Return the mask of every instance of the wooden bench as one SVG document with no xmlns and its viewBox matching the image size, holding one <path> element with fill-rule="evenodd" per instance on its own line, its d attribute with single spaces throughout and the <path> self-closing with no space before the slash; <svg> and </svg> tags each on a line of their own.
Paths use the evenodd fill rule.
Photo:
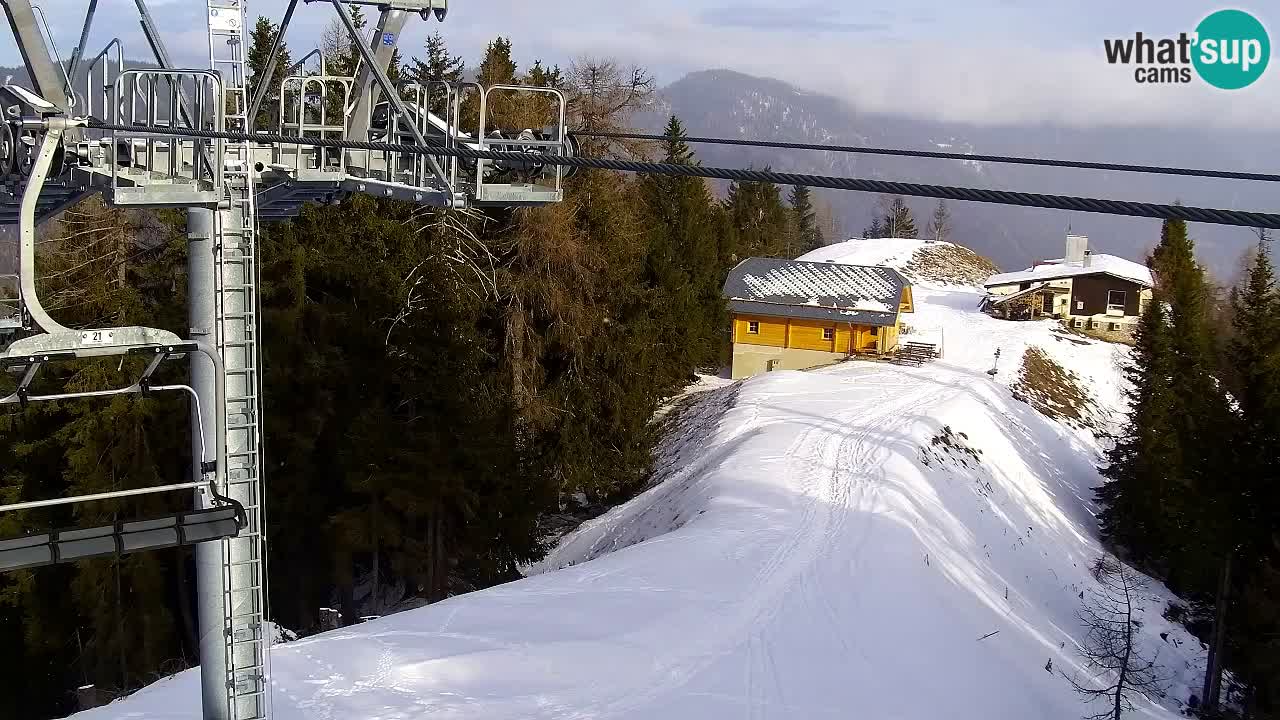
<svg viewBox="0 0 1280 720">
<path fill-rule="evenodd" d="M 927 343 L 909 342 L 899 347 L 893 358 L 894 362 L 900 364 L 910 364 L 918 366 L 937 357 L 938 353 L 936 345 Z"/>
</svg>

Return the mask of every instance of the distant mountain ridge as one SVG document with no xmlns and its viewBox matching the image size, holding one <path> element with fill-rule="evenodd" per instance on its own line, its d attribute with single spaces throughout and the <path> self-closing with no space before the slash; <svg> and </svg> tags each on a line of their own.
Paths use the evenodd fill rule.
<svg viewBox="0 0 1280 720">
<path fill-rule="evenodd" d="M 673 112 L 693 135 L 887 147 L 1263 171 L 1270 170 L 1258 148 L 1280 144 L 1276 133 L 1221 133 L 1173 128 L 1071 128 L 1047 126 L 984 127 L 930 122 L 909 117 L 865 113 L 839 99 L 803 90 L 778 80 L 718 69 L 695 72 L 660 90 L 658 100 L 638 120 L 646 129 L 659 130 Z M 1262 210 L 1273 205 L 1265 184 L 1150 175 L 1067 170 L 966 161 L 930 160 L 866 155 L 705 145 L 694 148 L 705 165 L 766 168 L 785 171 L 1158 202 Z M 953 240 L 976 250 L 1008 269 L 1026 267 L 1037 259 L 1060 256 L 1067 229 L 1089 235 L 1094 248 L 1141 261 L 1158 240 L 1160 221 L 1047 210 L 952 202 Z M 1248 229 L 1193 224 L 1192 230 L 1205 260 L 1221 279 L 1228 279 L 1245 249 L 1255 241 Z M 869 223 L 877 198 L 864 193 L 822 193 L 833 205 L 847 235 L 857 236 Z M 922 232 L 937 201 L 925 198 L 907 199 Z"/>
</svg>

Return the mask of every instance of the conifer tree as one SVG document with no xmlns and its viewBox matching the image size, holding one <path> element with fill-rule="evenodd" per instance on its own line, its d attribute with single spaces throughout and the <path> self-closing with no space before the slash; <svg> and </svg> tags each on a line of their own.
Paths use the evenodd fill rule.
<svg viewBox="0 0 1280 720">
<path fill-rule="evenodd" d="M 484 57 L 478 65 L 476 81 L 483 86 L 487 87 L 498 84 L 515 84 L 519 81 L 518 67 L 512 58 L 512 45 L 510 39 L 499 36 L 487 45 Z M 488 118 L 487 128 L 510 129 L 520 125 L 520 103 L 511 94 L 495 93 L 489 99 L 487 108 Z M 472 94 L 464 100 L 462 110 L 464 127 L 477 127 L 479 122 L 479 98 Z"/>
<path fill-rule="evenodd" d="M 453 82 L 460 81 L 464 76 L 466 64 L 461 56 L 451 54 L 443 37 L 439 31 L 435 31 L 428 38 L 425 46 L 426 58 L 422 59 L 415 57 L 410 66 L 409 73 L 417 82 L 426 82 L 431 80 Z"/>
<path fill-rule="evenodd" d="M 903 198 L 899 196 L 894 196 L 886 208 L 882 221 L 883 228 L 888 237 L 914 239 L 918 234 L 910 209 L 906 204 Z"/>
<path fill-rule="evenodd" d="M 415 57 L 407 68 L 407 74 L 417 83 L 424 85 L 432 81 L 440 81 L 455 83 L 463 79 L 466 65 L 461 56 L 450 54 L 445 41 L 439 31 L 435 31 L 428 38 L 425 45 L 426 55 L 425 60 Z M 444 111 L 445 93 L 443 87 L 432 87 L 431 92 L 431 100 L 430 105 L 433 112 L 440 116 Z"/>
<path fill-rule="evenodd" d="M 868 239 L 878 239 L 884 237 L 885 231 L 880 215 L 877 215 L 873 217 L 870 225 L 863 230 L 862 237 Z"/>
<path fill-rule="evenodd" d="M 1196 388 L 1196 392 L 1179 392 L 1175 397 L 1177 410 L 1172 433 L 1183 448 L 1197 448 L 1176 479 L 1186 490 L 1183 516 L 1177 518 L 1175 541 L 1184 544 L 1189 560 L 1195 558 L 1216 565 L 1209 557 L 1221 556 L 1223 547 L 1215 547 L 1230 531 L 1229 510 L 1224 504 L 1231 493 L 1221 473 L 1230 456 L 1225 450 L 1230 444 L 1229 434 L 1232 423 L 1222 384 L 1215 375 L 1213 330 L 1209 322 L 1210 292 L 1203 270 L 1195 260 L 1194 246 L 1183 220 L 1167 220 L 1162 228 L 1161 241 L 1153 253 L 1150 263 L 1157 282 L 1157 297 L 1167 303 L 1171 328 L 1170 351 L 1172 358 L 1171 377 L 1176 388 Z"/>
<path fill-rule="evenodd" d="M 1176 389 L 1172 379 L 1171 330 L 1163 301 L 1152 301 L 1145 308 L 1135 332 L 1135 346 L 1124 371 L 1130 384 L 1128 395 L 1130 410 L 1124 429 L 1107 455 L 1102 473 L 1108 480 L 1096 493 L 1103 509 L 1098 518 L 1103 536 L 1148 566 L 1167 567 L 1170 557 L 1163 549 L 1168 530 L 1166 513 L 1173 504 L 1176 485 L 1170 480 L 1182 475 L 1183 457 L 1172 428 Z"/>
<path fill-rule="evenodd" d="M 1234 517 L 1249 533 L 1248 546 L 1256 550 L 1264 549 L 1274 528 L 1269 521 L 1278 516 L 1273 511 L 1280 474 L 1276 472 L 1275 459 L 1280 451 L 1280 300 L 1277 296 L 1273 267 L 1270 259 L 1266 233 L 1262 230 L 1246 283 L 1232 297 L 1234 333 L 1227 350 L 1229 364 L 1238 380 L 1233 394 L 1239 406 L 1240 434 L 1235 445 L 1244 483 L 1237 498 L 1239 514 Z"/>
<path fill-rule="evenodd" d="M 781 257 L 785 255 L 788 227 L 788 214 L 778 187 L 772 183 L 760 182 L 735 182 L 730 187 L 724 205 L 733 254 L 739 261 L 751 256 L 770 257 Z"/>
<path fill-rule="evenodd" d="M 725 316 L 720 291 L 723 269 L 718 259 L 714 200 L 705 183 L 699 178 L 648 175 L 639 182 L 647 216 L 649 244 L 646 260 L 646 279 L 654 294 L 655 312 L 662 317 L 663 336 L 655 340 L 672 361 L 667 367 L 677 374 L 666 379 L 671 386 L 684 381 L 689 368 L 713 365 L 718 359 Z M 678 118 L 672 116 L 666 126 L 662 161 L 674 164 L 698 164 L 693 152 L 685 141 L 686 133 Z"/>
<path fill-rule="evenodd" d="M 824 243 L 818 226 L 810 189 L 805 186 L 793 186 L 788 201 L 792 219 L 792 246 L 788 255 L 792 257 L 797 257 L 822 247 Z"/>
<path fill-rule="evenodd" d="M 485 56 L 479 65 L 478 72 L 478 81 L 485 86 L 496 84 L 514 82 L 516 78 L 517 66 L 512 57 L 512 44 L 509 39 L 500 36 L 488 45 Z"/>
<path fill-rule="evenodd" d="M 260 16 L 251 33 L 248 63 L 250 76 L 248 97 L 252 98 L 260 85 L 270 51 L 279 33 L 279 27 L 266 18 Z M 281 84 L 286 76 L 286 72 L 292 64 L 291 56 L 286 43 L 281 43 L 272 77 L 268 80 L 269 88 L 253 120 L 255 129 L 264 130 L 274 130 L 277 118 Z"/>
<path fill-rule="evenodd" d="M 270 20 L 260 16 L 250 35 L 250 49 L 248 49 L 248 71 L 250 75 L 248 97 L 255 95 L 261 82 L 271 48 L 280 32 L 280 28 Z M 280 83 L 284 83 L 285 73 L 293 63 L 288 44 L 281 43 L 279 52 L 275 60 L 275 67 L 268 82 L 269 86 L 253 120 L 253 127 L 260 129 L 275 129 L 275 119 L 279 117 Z"/>
</svg>

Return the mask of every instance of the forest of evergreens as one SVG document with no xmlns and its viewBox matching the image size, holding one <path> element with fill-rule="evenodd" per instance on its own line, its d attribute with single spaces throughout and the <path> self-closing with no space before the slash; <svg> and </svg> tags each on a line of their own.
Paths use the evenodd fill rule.
<svg viewBox="0 0 1280 720">
<path fill-rule="evenodd" d="M 1169 618 L 1186 622 L 1208 644 L 1210 669 L 1203 692 L 1196 695 L 1205 717 L 1280 718 L 1280 311 L 1266 233 L 1260 233 L 1257 249 L 1238 287 L 1219 293 L 1197 261 L 1185 222 L 1168 220 L 1148 261 L 1156 281 L 1154 300 L 1146 305 L 1137 333 L 1137 342 L 1127 372 L 1132 383 L 1130 416 L 1102 471 L 1108 480 L 1100 490 L 1102 533 L 1121 557 L 1160 579 L 1189 602 L 1189 608 L 1170 607 Z"/>
</svg>

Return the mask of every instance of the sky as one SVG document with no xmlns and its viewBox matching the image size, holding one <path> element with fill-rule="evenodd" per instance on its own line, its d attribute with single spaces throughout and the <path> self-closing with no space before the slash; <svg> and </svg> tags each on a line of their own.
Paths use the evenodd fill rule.
<svg viewBox="0 0 1280 720">
<path fill-rule="evenodd" d="M 418 53 L 427 34 L 440 29 L 451 49 L 471 61 L 498 34 L 511 38 L 517 61 L 525 68 L 535 60 L 564 65 L 583 55 L 610 57 L 644 66 L 664 85 L 696 69 L 726 68 L 787 81 L 807 90 L 833 95 L 866 112 L 906 114 L 941 121 L 986 125 L 1050 124 L 1074 127 L 1133 126 L 1280 129 L 1280 62 L 1243 91 L 1219 91 L 1197 81 L 1189 85 L 1138 85 L 1130 68 L 1106 64 L 1102 39 L 1132 37 L 1136 31 L 1161 38 L 1192 31 L 1205 15 L 1227 6 L 1250 11 L 1274 34 L 1280 26 L 1280 10 L 1260 3 L 1226 6 L 1195 0 L 1080 0 L 1070 3 L 1048 0 L 814 0 L 786 3 L 775 0 L 452 0 L 445 23 L 413 19 L 400 44 L 406 58 Z M 190 67 L 207 65 L 204 4 L 199 0 L 150 0 L 149 6 L 177 62 Z M 90 45 L 95 54 L 113 35 L 123 39 L 129 57 L 146 57 L 133 0 L 101 0 Z M 87 0 L 38 0 L 48 17 L 57 47 L 65 57 L 77 40 Z M 296 57 L 314 45 L 320 31 L 335 15 L 326 2 L 300 6 L 288 39 Z M 249 13 L 281 19 L 287 0 L 251 0 Z M 0 43 L 0 66 L 21 62 L 13 41 Z"/>
</svg>

